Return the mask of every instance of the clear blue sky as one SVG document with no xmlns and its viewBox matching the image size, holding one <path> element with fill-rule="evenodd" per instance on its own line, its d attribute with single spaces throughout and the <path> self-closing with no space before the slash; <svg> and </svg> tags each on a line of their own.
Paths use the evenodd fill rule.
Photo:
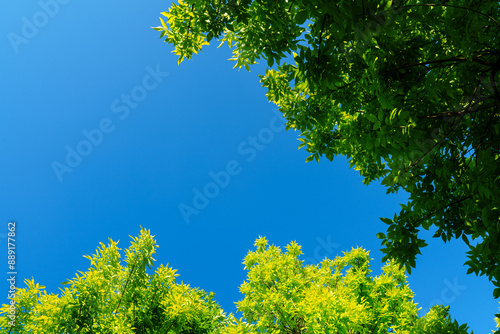
<svg viewBox="0 0 500 334">
<path fill-rule="evenodd" d="M 216 294 L 216 298 L 227 312 L 235 312 L 233 303 L 241 298 L 238 288 L 246 276 L 241 262 L 259 234 L 265 236 L 274 244 L 284 246 L 294 239 L 303 246 L 304 259 L 312 263 L 359 245 L 371 251 L 374 274 L 378 274 L 382 255 L 376 233 L 385 231 L 385 226 L 377 217 L 392 217 L 406 199 L 406 194 L 388 195 L 379 184 L 364 186 L 357 172 L 350 169 L 344 158 L 305 163 L 307 152 L 298 149 L 298 133 L 283 130 L 274 105 L 268 102 L 257 77 L 265 68 L 257 65 L 250 72 L 233 70 L 228 49 L 211 46 L 193 60 L 179 66 L 170 46 L 158 39 L 159 34 L 149 27 L 159 25 L 158 15 L 170 5 L 162 1 L 109 3 L 98 1 L 4 0 L 1 5 L 0 26 L 1 87 L 0 92 L 0 233 L 1 265 L 7 277 L 7 224 L 10 219 L 18 222 L 16 239 L 18 282 L 31 277 L 57 294 L 61 282 L 88 268 L 90 262 L 81 255 L 93 253 L 100 242 L 119 240 L 122 248 L 129 246 L 129 235 L 137 235 L 141 225 L 152 230 L 159 245 L 157 263 L 169 264 L 180 272 L 180 280 Z M 409 280 L 416 302 L 424 309 L 438 300 L 451 306 L 451 313 L 460 323 L 467 322 L 475 333 L 488 333 L 494 328 L 493 315 L 498 312 L 498 302 L 492 298 L 492 286 L 485 278 L 466 275 L 465 248 L 460 241 L 445 245 L 440 240 L 430 240 Z M 7 284 L 5 278 L 0 285 L 1 301 L 6 302 Z M 198 191 L 207 191 L 212 198 L 195 198 Z M 57 2 L 58 7 L 42 5 Z M 219 174 L 219 185 L 212 180 Z M 179 205 L 186 211 L 183 218 Z"/>
</svg>

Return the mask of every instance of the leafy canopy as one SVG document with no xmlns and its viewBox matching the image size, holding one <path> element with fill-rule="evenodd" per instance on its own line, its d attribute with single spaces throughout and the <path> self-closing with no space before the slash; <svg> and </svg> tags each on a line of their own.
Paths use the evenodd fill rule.
<svg viewBox="0 0 500 334">
<path fill-rule="evenodd" d="M 214 300 L 214 294 L 176 282 L 176 270 L 160 265 L 151 275 L 147 272 L 152 266 L 157 246 L 153 237 L 147 229 L 141 229 L 140 236 L 132 238 L 131 245 L 125 251 L 125 263 L 121 264 L 117 242 L 112 241 L 106 246 L 102 243 L 93 256 L 84 256 L 91 261 L 89 270 L 76 275 L 59 294 L 47 293 L 45 288 L 32 280 L 26 280 L 26 288 L 18 288 L 14 298 L 15 318 L 13 325 L 9 305 L 4 305 L 0 310 L 0 330 L 4 333 L 111 333 L 115 334 L 150 333 L 182 334 L 205 333 L 229 334 L 244 333 L 387 333 L 391 330 L 396 333 L 468 333 L 466 324 L 460 325 L 449 316 L 449 307 L 435 305 L 425 316 L 420 318 L 403 270 L 393 262 L 386 263 L 380 276 L 371 278 L 368 252 L 358 247 L 333 260 L 325 259 L 318 265 L 302 265 L 300 246 L 293 242 L 286 246 L 286 252 L 273 245 L 269 246 L 266 238 L 258 238 L 255 243 L 256 249 L 248 253 L 243 262 L 249 276 L 239 289 L 246 297 L 236 304 L 243 317 L 238 319 L 232 314 L 226 315 Z"/>
<path fill-rule="evenodd" d="M 100 333 L 118 333 L 122 334 L 137 333 L 213 333 L 225 323 L 226 317 L 219 305 L 212 299 L 214 295 L 175 281 L 178 274 L 171 267 L 160 265 L 151 275 L 146 272 L 152 267 L 157 246 L 155 241 L 149 230 L 141 229 L 140 235 L 132 238 L 131 245 L 125 251 L 124 265 L 120 260 L 120 249 L 112 239 L 106 247 L 102 242 L 93 256 L 84 256 L 91 261 L 89 271 L 77 273 L 74 279 L 61 283 L 66 286 L 59 294 L 47 293 L 45 288 L 32 280 L 25 280 L 26 288 L 19 289 L 15 296 L 15 322 L 12 327 L 8 304 L 1 308 L 0 327 L 3 333 Z"/>
<path fill-rule="evenodd" d="M 185 0 L 172 5 L 163 15 L 168 19 L 156 28 L 179 56 L 179 61 L 190 58 L 215 37 L 232 48 L 235 67 L 248 69 L 260 59 L 267 61 L 268 68 L 260 81 L 268 89 L 267 97 L 278 105 L 287 121 L 287 127 L 301 132 L 301 146 L 311 153 L 307 161 L 344 155 L 363 177 L 366 184 L 379 179 L 389 193 L 403 189 L 410 194 L 410 199 L 392 219 L 381 218 L 388 226 L 386 233 L 379 233 L 386 259 L 397 259 L 410 272 L 421 249 L 427 243 L 419 237 L 419 229 L 433 229 L 445 242 L 460 237 L 469 247 L 468 273 L 485 274 L 495 284 L 494 297 L 500 296 L 500 96 L 498 87 L 500 82 L 500 4 L 496 1 L 445 0 L 432 2 L 412 0 L 316 1 L 294 0 Z"/>
<path fill-rule="evenodd" d="M 452 322 L 447 307 L 436 305 L 425 316 L 419 319 L 417 306 L 413 300 L 413 293 L 408 286 L 404 271 L 392 261 L 385 264 L 379 277 L 370 276 L 369 253 L 363 249 L 357 248 L 333 259 L 324 259 L 320 264 L 303 266 L 303 262 L 298 258 L 302 253 L 299 245 L 293 242 L 286 246 L 286 252 L 273 245 L 268 245 L 266 238 L 260 238 L 255 242 L 256 250 L 250 251 L 243 262 L 248 273 L 248 279 L 240 286 L 240 292 L 246 296 L 236 305 L 248 323 L 240 322 L 230 326 L 228 333 L 315 333 L 443 333 L 467 333 L 467 326 Z"/>
</svg>

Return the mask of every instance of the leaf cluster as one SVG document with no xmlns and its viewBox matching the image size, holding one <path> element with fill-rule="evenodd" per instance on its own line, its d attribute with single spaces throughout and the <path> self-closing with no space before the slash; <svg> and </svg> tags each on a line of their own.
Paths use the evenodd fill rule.
<svg viewBox="0 0 500 334">
<path fill-rule="evenodd" d="M 45 334 L 62 333 L 121 333 L 135 333 L 139 334 L 156 333 L 216 333 L 218 328 L 223 327 L 226 317 L 219 305 L 213 300 L 213 295 L 175 280 L 178 275 L 174 269 L 161 265 L 151 275 L 147 271 L 152 267 L 157 246 L 155 241 L 149 230 L 141 228 L 140 236 L 132 238 L 131 246 L 125 250 L 125 265 L 120 262 L 120 249 L 112 239 L 107 246 L 102 243 L 95 254 L 84 256 L 91 261 L 89 271 L 76 273 L 74 278 L 61 284 L 65 286 L 59 294 L 47 293 L 44 287 L 34 283 L 34 279 L 25 280 L 26 287 L 18 289 L 15 295 L 15 322 L 12 327 L 9 316 L 9 305 L 4 305 L 0 310 L 0 327 L 3 333 L 41 333 Z"/>
<path fill-rule="evenodd" d="M 495 286 L 493 296 L 500 297 L 500 96 L 498 87 L 500 82 L 500 4 L 496 1 L 444 0 L 440 1 L 394 0 L 332 1 L 278 0 L 203 1 L 185 0 L 182 13 L 175 4 L 166 14 L 172 24 L 158 28 L 182 60 L 201 49 L 200 36 L 218 39 L 232 48 L 236 67 L 248 67 L 259 59 L 267 60 L 268 69 L 261 79 L 269 100 L 277 104 L 287 120 L 287 129 L 299 130 L 301 144 L 310 154 L 306 161 L 318 160 L 323 156 L 330 160 L 339 155 L 346 156 L 352 167 L 359 171 L 367 184 L 379 179 L 389 193 L 404 190 L 410 194 L 410 199 L 392 219 L 382 219 L 388 226 L 387 233 L 379 233 L 387 259 L 395 259 L 409 271 L 416 263 L 416 257 L 427 243 L 418 236 L 421 229 L 433 229 L 436 237 L 449 241 L 453 238 L 460 238 L 470 247 L 467 264 L 470 273 L 488 276 Z M 182 22 L 191 29 L 180 29 L 176 22 Z M 196 47 L 186 48 L 186 43 L 198 43 Z"/>
<path fill-rule="evenodd" d="M 26 288 L 19 288 L 15 296 L 15 322 L 11 324 L 9 304 L 0 308 L 0 329 L 2 333 L 135 333 L 225 334 L 248 333 L 446 333 L 469 333 L 466 325 L 460 325 L 450 317 L 448 307 L 435 306 L 425 316 L 420 317 L 404 272 L 394 261 L 387 262 L 382 269 L 382 275 L 371 277 L 369 253 L 361 248 L 355 248 L 332 260 L 326 258 L 318 265 L 303 265 L 301 247 L 292 241 L 283 253 L 280 247 L 269 245 L 263 236 L 255 241 L 255 250 L 249 252 L 243 262 L 248 273 L 247 280 L 239 287 L 244 299 L 235 304 L 243 316 L 239 320 L 232 314 L 226 315 L 213 298 L 214 294 L 176 282 L 176 270 L 162 265 L 150 274 L 157 243 L 148 230 L 141 228 L 140 236 L 132 238 L 131 245 L 125 251 L 125 265 L 120 262 L 120 249 L 112 239 L 106 247 L 102 242 L 95 254 L 85 257 L 91 261 L 89 271 L 77 273 L 75 278 L 63 283 L 66 287 L 58 294 L 46 293 L 45 288 L 32 280 L 25 280 Z"/>
</svg>

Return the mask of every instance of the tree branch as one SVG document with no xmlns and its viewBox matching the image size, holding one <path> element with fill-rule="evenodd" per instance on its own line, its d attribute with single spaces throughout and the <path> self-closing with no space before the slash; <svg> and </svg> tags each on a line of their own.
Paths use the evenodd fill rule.
<svg viewBox="0 0 500 334">
<path fill-rule="evenodd" d="M 438 209 L 433 211 L 417 221 L 414 224 L 418 225 L 420 222 L 428 218 L 434 214 L 447 208 L 460 203 L 472 197 L 478 193 L 478 191 L 475 191 L 475 192 L 468 196 L 456 201 L 446 205 Z"/>
<path fill-rule="evenodd" d="M 461 115 L 470 114 L 487 109 L 496 105 L 500 105 L 496 102 L 493 103 L 480 106 L 482 107 L 472 108 L 467 108 L 456 111 L 439 113 L 435 114 L 420 116 L 416 116 L 419 118 L 432 118 L 449 117 L 457 115 Z M 466 109 L 471 109 L 469 110 Z"/>
<path fill-rule="evenodd" d="M 395 68 L 395 70 L 398 70 L 413 67 L 438 63 L 455 62 L 465 62 L 467 58 L 463 57 L 452 57 L 454 58 L 442 59 L 434 60 L 430 61 L 422 62 L 415 64 L 406 65 L 401 67 Z"/>
<path fill-rule="evenodd" d="M 169 333 L 168 332 L 175 322 L 179 317 L 181 315 L 177 315 L 179 316 L 175 316 L 177 317 L 173 319 L 170 325 L 165 331 L 165 333 Z"/>
<path fill-rule="evenodd" d="M 461 121 L 462 116 L 458 121 L 445 136 L 444 136 L 437 142 L 419 158 L 418 158 L 416 162 L 411 165 L 406 169 L 405 169 L 404 173 L 408 172 L 409 170 L 414 168 L 419 162 L 437 146 L 439 145 L 457 128 Z"/>
<path fill-rule="evenodd" d="M 132 274 L 135 269 L 139 256 L 140 255 L 136 253 L 136 258 L 133 266 L 127 278 L 124 288 L 123 288 L 121 296 L 117 307 L 114 313 L 116 313 L 117 312 L 119 308 L 123 297 L 128 284 L 130 278 Z"/>
<path fill-rule="evenodd" d="M 189 34 L 191 24 L 192 16 L 190 16 L 190 17 L 187 30 L 187 34 L 186 36 L 190 35 Z M 192 4 L 191 9 L 191 13 L 193 13 L 194 8 L 194 4 Z"/>
<path fill-rule="evenodd" d="M 424 6 L 431 7 L 437 6 L 448 7 L 463 9 L 472 11 L 476 13 L 486 17 L 490 19 L 495 23 L 498 28 L 500 28 L 500 24 L 492 17 L 479 11 L 472 8 L 465 7 L 453 5 L 443 4 L 417 4 L 413 5 L 406 5 L 402 7 L 420 7 Z"/>
<path fill-rule="evenodd" d="M 329 14 L 325 14 L 323 18 L 320 34 L 319 39 L 318 54 L 317 65 L 319 66 L 320 59 L 321 53 L 322 33 L 323 34 L 325 22 L 328 15 Z"/>
</svg>

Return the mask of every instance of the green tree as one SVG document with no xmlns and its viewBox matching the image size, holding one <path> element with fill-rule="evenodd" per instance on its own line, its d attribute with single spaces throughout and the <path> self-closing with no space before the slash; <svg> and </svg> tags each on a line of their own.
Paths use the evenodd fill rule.
<svg viewBox="0 0 500 334">
<path fill-rule="evenodd" d="M 117 242 L 111 241 L 106 247 L 102 242 L 95 255 L 85 257 L 91 261 L 89 270 L 76 275 L 59 294 L 47 293 L 45 288 L 32 280 L 26 280 L 26 287 L 17 289 L 13 313 L 9 304 L 0 308 L 0 329 L 2 333 L 68 334 L 73 333 L 120 334 L 125 333 L 157 333 L 174 334 L 217 333 L 224 334 L 247 333 L 380 333 L 468 333 L 466 325 L 452 321 L 447 307 L 435 305 L 424 317 L 419 318 L 417 306 L 413 300 L 413 293 L 408 286 L 404 270 L 392 262 L 386 263 L 379 277 L 370 277 L 369 253 L 359 247 L 333 260 L 325 259 L 318 265 L 303 265 L 300 247 L 294 241 L 287 246 L 284 254 L 279 247 L 268 245 L 264 237 L 255 241 L 256 250 L 249 252 L 244 261 L 249 276 L 239 289 L 246 297 L 236 305 L 244 317 L 238 320 L 231 314 L 227 316 L 213 299 L 214 294 L 175 282 L 176 270 L 160 265 L 151 275 L 147 272 L 153 264 L 155 251 L 158 246 L 148 230 L 141 229 L 140 235 L 132 240 L 130 247 L 125 250 L 125 266 L 121 262 Z"/>
<path fill-rule="evenodd" d="M 267 97 L 278 105 L 287 121 L 287 127 L 301 132 L 301 146 L 311 153 L 306 161 L 317 160 L 323 155 L 330 160 L 339 155 L 346 156 L 367 184 L 379 179 L 389 193 L 403 189 L 410 194 L 410 199 L 392 219 L 381 218 L 388 226 L 386 233 L 379 233 L 386 259 L 396 259 L 410 271 L 426 242 L 418 236 L 421 229 L 432 230 L 446 242 L 459 237 L 468 245 L 468 273 L 485 274 L 495 284 L 494 297 L 500 297 L 500 96 L 499 92 L 500 48 L 500 6 L 498 1 L 441 0 L 432 2 L 412 0 L 311 1 L 297 0 L 184 0 L 172 5 L 156 28 L 179 56 L 179 62 L 190 57 L 215 38 L 232 48 L 235 67 L 248 69 L 260 59 L 266 60 L 268 68 L 260 81 L 268 89 Z"/>
<path fill-rule="evenodd" d="M 467 327 L 451 320 L 446 307 L 436 305 L 423 317 L 419 319 L 417 305 L 413 300 L 413 293 L 407 283 L 404 270 L 392 261 L 385 264 L 380 276 L 374 277 L 370 275 L 369 253 L 363 249 L 357 248 L 333 259 L 325 259 L 320 264 L 303 266 L 303 262 L 298 258 L 302 254 L 300 246 L 293 242 L 288 245 L 284 254 L 280 248 L 273 245 L 269 246 L 266 238 L 259 238 L 255 243 L 256 250 L 249 252 L 244 261 L 245 268 L 248 272 L 248 279 L 240 286 L 240 291 L 246 297 L 236 305 L 245 318 L 228 327 L 227 333 L 381 333 L 467 333 Z"/>
<path fill-rule="evenodd" d="M 181 333 L 185 334 L 218 333 L 217 329 L 222 328 L 227 318 L 220 307 L 213 299 L 213 294 L 175 282 L 176 271 L 166 266 L 161 265 L 151 274 L 146 273 L 153 263 L 157 247 L 156 242 L 147 229 L 141 229 L 140 236 L 132 238 L 131 246 L 125 250 L 125 266 L 120 262 L 120 249 L 112 239 L 106 247 L 102 242 L 93 256 L 84 256 L 89 259 L 91 266 L 88 271 L 77 273 L 75 279 L 61 283 L 68 286 L 61 290 L 61 295 L 46 292 L 45 288 L 32 280 L 25 280 L 27 287 L 18 290 L 15 297 L 15 318 L 9 317 L 11 305 L 3 305 L 1 310 L 0 327 L 3 333 L 38 333 L 42 334 L 67 333 L 93 333 L 100 334 L 109 333 L 126 334 Z"/>
</svg>

